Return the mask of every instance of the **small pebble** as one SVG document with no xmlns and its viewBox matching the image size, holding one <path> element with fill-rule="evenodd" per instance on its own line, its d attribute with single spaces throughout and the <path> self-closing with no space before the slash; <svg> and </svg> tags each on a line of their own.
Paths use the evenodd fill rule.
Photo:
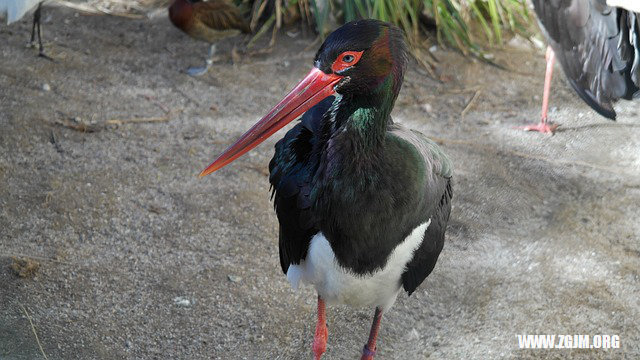
<svg viewBox="0 0 640 360">
<path fill-rule="evenodd" d="M 421 105 L 422 110 L 428 113 L 430 113 L 434 110 L 433 109 L 431 105 L 432 104 L 427 103 L 423 104 Z"/>
<path fill-rule="evenodd" d="M 228 278 L 231 282 L 238 283 L 242 281 L 242 277 L 233 275 L 228 275 Z"/>
<path fill-rule="evenodd" d="M 51 88 L 49 84 L 45 83 L 44 83 L 41 88 L 43 91 L 47 91 L 47 92 L 51 90 Z"/>
<path fill-rule="evenodd" d="M 180 296 L 173 299 L 174 300 L 174 304 L 178 306 L 187 307 L 191 306 L 191 301 L 185 297 Z"/>
</svg>

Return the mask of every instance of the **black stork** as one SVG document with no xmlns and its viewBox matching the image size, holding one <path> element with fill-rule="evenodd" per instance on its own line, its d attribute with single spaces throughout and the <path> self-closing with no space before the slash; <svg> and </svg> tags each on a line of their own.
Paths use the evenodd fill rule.
<svg viewBox="0 0 640 360">
<path fill-rule="evenodd" d="M 452 163 L 439 147 L 420 133 L 393 122 L 390 113 L 401 87 L 407 60 L 407 50 L 401 30 L 390 24 L 374 20 L 361 20 L 345 24 L 329 35 L 315 56 L 314 68 L 289 94 L 199 175 L 204 176 L 225 166 L 256 146 L 291 121 L 302 115 L 301 121 L 276 143 L 274 155 L 269 165 L 275 208 L 279 222 L 279 247 L 281 268 L 295 289 L 301 280 L 314 286 L 318 294 L 318 315 L 313 348 L 316 360 L 325 352 L 328 333 L 325 318 L 325 302 L 375 307 L 375 314 L 368 341 L 363 350 L 362 359 L 372 359 L 376 349 L 376 341 L 382 314 L 390 308 L 403 287 L 410 296 L 433 270 L 444 243 L 445 232 L 451 209 L 452 187 Z"/>
<path fill-rule="evenodd" d="M 618 7 L 608 6 L 606 0 L 532 0 L 543 33 L 549 44 L 546 55 L 547 65 L 544 89 L 541 120 L 540 124 L 524 127 L 525 130 L 553 133 L 557 125 L 548 123 L 547 113 L 553 66 L 557 57 L 571 86 L 584 101 L 597 112 L 608 119 L 614 120 L 617 116 L 612 104 L 619 99 L 631 100 L 639 95 L 640 79 L 640 18 L 638 13 Z M 612 3 L 623 4 L 625 0 L 608 0 Z M 635 0 L 636 9 L 640 1 Z"/>
<path fill-rule="evenodd" d="M 239 9 L 225 0 L 211 0 L 206 2 L 198 0 L 175 0 L 169 8 L 169 17 L 172 23 L 178 28 L 193 38 L 204 41 L 210 44 L 209 53 L 204 67 L 200 68 L 191 68 L 187 69 L 187 74 L 194 76 L 204 75 L 212 64 L 216 46 L 215 43 L 224 38 L 238 35 L 241 33 L 252 33 L 249 25 L 243 17 Z"/>
</svg>

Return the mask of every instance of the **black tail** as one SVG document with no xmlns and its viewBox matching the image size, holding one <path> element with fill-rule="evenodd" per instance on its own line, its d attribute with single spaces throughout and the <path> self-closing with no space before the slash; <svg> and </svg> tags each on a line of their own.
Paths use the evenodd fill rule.
<svg viewBox="0 0 640 360">
<path fill-rule="evenodd" d="M 601 115 L 611 120 L 616 121 L 616 113 L 611 104 L 600 104 L 593 94 L 589 91 L 577 85 L 573 79 L 567 78 L 569 82 L 578 95 L 594 110 Z"/>
</svg>

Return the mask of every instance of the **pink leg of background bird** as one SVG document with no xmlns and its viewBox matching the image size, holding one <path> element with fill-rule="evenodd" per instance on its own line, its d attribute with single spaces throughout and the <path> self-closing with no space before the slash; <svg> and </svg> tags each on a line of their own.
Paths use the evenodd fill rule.
<svg viewBox="0 0 640 360">
<path fill-rule="evenodd" d="M 542 109 L 541 117 L 541 121 L 539 124 L 522 127 L 525 131 L 538 131 L 542 133 L 553 133 L 559 125 L 553 124 L 549 125 L 548 120 L 548 108 L 552 75 L 553 71 L 553 67 L 555 63 L 555 54 L 551 47 L 548 45 L 546 55 L 546 62 L 547 62 L 544 87 Z"/>
<path fill-rule="evenodd" d="M 376 308 L 376 309 L 369 337 L 368 343 L 365 345 L 361 359 L 362 360 L 373 360 L 375 354 L 376 346 L 376 342 L 381 321 L 382 315 L 382 311 L 380 308 Z"/>
<path fill-rule="evenodd" d="M 318 311 L 318 315 L 316 328 L 313 345 L 314 359 L 319 360 L 323 354 L 326 350 L 326 346 L 328 337 L 328 330 L 326 324 L 326 318 L 325 303 L 323 299 L 318 295 L 318 303 L 317 307 Z"/>
</svg>

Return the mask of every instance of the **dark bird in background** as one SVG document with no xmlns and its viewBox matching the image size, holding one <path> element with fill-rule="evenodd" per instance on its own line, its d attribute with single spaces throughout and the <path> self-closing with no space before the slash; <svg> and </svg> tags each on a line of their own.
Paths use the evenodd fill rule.
<svg viewBox="0 0 640 360">
<path fill-rule="evenodd" d="M 241 32 L 246 34 L 251 33 L 251 29 L 238 8 L 224 0 L 213 0 L 209 1 L 191 0 L 175 0 L 169 8 L 169 18 L 174 25 L 193 38 L 210 43 L 209 53 L 204 67 L 200 68 L 188 68 L 187 73 L 193 76 L 203 75 L 207 72 L 213 61 L 212 59 L 215 52 L 216 42 L 224 38 L 239 35 Z"/>
<path fill-rule="evenodd" d="M 525 130 L 538 131 L 551 134 L 558 125 L 548 123 L 547 113 L 553 67 L 556 56 L 560 63 L 570 84 L 580 97 L 594 110 L 608 119 L 615 120 L 616 113 L 612 105 L 619 99 L 631 100 L 638 97 L 640 84 L 640 20 L 638 13 L 618 7 L 608 6 L 606 0 L 532 0 L 543 33 L 549 44 L 547 51 L 547 66 L 544 89 L 541 122 L 536 125 L 524 127 Z M 616 3 L 624 3 L 626 0 L 612 0 Z"/>
<path fill-rule="evenodd" d="M 325 302 L 376 307 L 369 339 L 363 350 L 362 359 L 373 359 L 382 314 L 392 306 L 403 288 L 410 296 L 433 270 L 444 243 L 445 232 L 451 209 L 452 187 L 452 168 L 450 160 L 436 144 L 418 132 L 394 123 L 390 115 L 402 84 L 407 61 L 407 50 L 402 31 L 393 25 L 375 20 L 361 20 L 345 24 L 329 35 L 315 56 L 314 69 L 264 117 L 218 157 L 200 176 L 207 175 L 225 166 L 256 146 L 291 121 L 302 115 L 301 121 L 276 144 L 275 153 L 269 165 L 275 208 L 279 222 L 279 247 L 281 268 L 295 289 L 302 281 L 314 286 L 318 294 L 318 315 L 313 348 L 316 360 L 325 352 L 328 334 L 325 316 Z"/>
<path fill-rule="evenodd" d="M 42 41 L 41 28 L 41 11 L 43 0 L 0 0 L 0 15 L 6 13 L 7 21 L 7 25 L 20 19 L 28 12 L 35 7 L 36 9 L 34 12 L 32 30 L 30 43 L 33 45 L 35 41 L 35 37 L 37 33 L 39 48 L 39 56 L 51 60 L 53 60 L 44 53 L 44 49 Z"/>
</svg>

